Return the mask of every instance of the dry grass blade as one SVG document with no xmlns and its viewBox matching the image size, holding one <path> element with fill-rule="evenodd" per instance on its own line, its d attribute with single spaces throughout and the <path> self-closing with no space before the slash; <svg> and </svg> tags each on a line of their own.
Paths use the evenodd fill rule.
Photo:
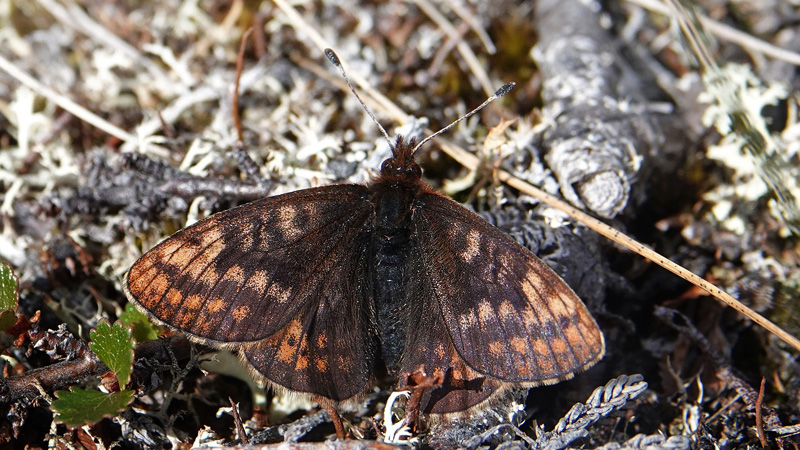
<svg viewBox="0 0 800 450">
<path fill-rule="evenodd" d="M 402 122 L 407 120 L 411 117 L 403 111 L 385 96 L 378 91 L 360 75 L 356 73 L 351 73 L 350 77 L 361 90 L 364 93 L 375 103 L 374 107 L 392 116 L 393 119 Z M 306 22 L 300 14 L 288 3 L 284 0 L 273 0 L 274 3 L 285 13 L 292 24 L 300 33 L 309 37 L 322 54 L 325 48 L 335 48 L 335 46 L 323 38 L 316 29 Z M 348 90 L 342 81 L 341 86 L 345 86 L 344 90 Z"/>
<path fill-rule="evenodd" d="M 14 78 L 37 93 L 49 99 L 62 108 L 84 121 L 125 142 L 131 143 L 138 142 L 135 136 L 101 118 L 95 114 L 63 95 L 44 85 L 19 68 L 0 54 L 0 68 Z"/>
<path fill-rule="evenodd" d="M 449 8 L 465 22 L 469 25 L 469 26 L 478 36 L 489 54 L 496 54 L 497 49 L 491 38 L 486 31 L 478 22 L 473 14 L 463 5 L 453 0 L 445 2 Z"/>
<path fill-rule="evenodd" d="M 713 20 L 704 16 L 700 16 L 700 20 L 703 26 L 712 33 L 721 38 L 741 46 L 755 52 L 796 65 L 800 65 L 800 54 L 771 44 L 763 40 L 756 38 L 751 35 L 719 22 Z M 627 3 L 633 4 L 651 11 L 666 15 L 671 15 L 669 7 L 663 3 L 655 0 L 626 0 Z"/>
<path fill-rule="evenodd" d="M 239 50 L 236 63 L 236 76 L 233 95 L 233 102 L 232 111 L 234 124 L 236 129 L 239 143 L 244 141 L 243 132 L 240 118 L 239 107 L 239 93 L 241 76 L 243 69 L 244 51 L 245 53 L 246 42 L 248 38 L 253 32 L 253 28 L 249 28 L 241 37 Z"/>
<path fill-rule="evenodd" d="M 144 56 L 133 46 L 119 37 L 108 29 L 100 24 L 87 14 L 77 3 L 67 1 L 65 6 L 55 0 L 37 0 L 37 2 L 55 18 L 63 24 L 77 32 L 85 35 L 97 42 L 121 52 L 134 60 L 140 65 L 144 67 L 157 82 L 169 85 L 171 81 L 170 77 L 156 64 Z"/>
<path fill-rule="evenodd" d="M 456 47 L 473 74 L 479 82 L 486 95 L 490 95 L 494 92 L 494 88 L 484 68 L 478 60 L 471 48 L 465 43 L 454 26 L 427 0 L 415 0 L 414 3 L 435 23 L 452 39 L 456 42 Z"/>
<path fill-rule="evenodd" d="M 764 428 L 764 422 L 762 410 L 764 396 L 765 382 L 765 378 L 762 378 L 755 407 L 756 425 L 756 429 L 759 440 L 763 448 L 769 448 L 768 442 Z"/>
</svg>

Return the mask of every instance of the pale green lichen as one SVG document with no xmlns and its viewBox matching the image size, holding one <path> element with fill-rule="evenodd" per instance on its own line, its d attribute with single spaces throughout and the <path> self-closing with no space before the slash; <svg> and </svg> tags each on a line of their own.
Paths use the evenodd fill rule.
<svg viewBox="0 0 800 450">
<path fill-rule="evenodd" d="M 737 199 L 749 201 L 756 200 L 771 192 L 773 197 L 770 201 L 770 211 L 777 214 L 777 218 L 782 219 L 788 230 L 800 235 L 800 211 L 797 204 L 800 191 L 797 181 L 800 176 L 800 168 L 790 162 L 796 149 L 789 150 L 780 135 L 776 136 L 770 132 L 762 111 L 765 106 L 774 105 L 788 97 L 789 92 L 780 82 L 765 86 L 747 65 L 729 64 L 721 68 L 707 67 L 703 78 L 706 89 L 699 99 L 709 104 L 703 118 L 705 124 L 716 128 L 723 136 L 718 144 L 708 147 L 707 156 L 722 163 L 734 171 L 732 183 L 734 189 L 718 188 L 706 194 L 706 199 L 719 202 L 725 199 L 733 203 Z M 723 222 L 729 219 L 720 215 L 717 209 L 713 214 L 717 220 Z M 725 228 L 744 232 L 739 226 Z M 786 129 L 796 130 L 796 124 L 790 124 Z"/>
</svg>

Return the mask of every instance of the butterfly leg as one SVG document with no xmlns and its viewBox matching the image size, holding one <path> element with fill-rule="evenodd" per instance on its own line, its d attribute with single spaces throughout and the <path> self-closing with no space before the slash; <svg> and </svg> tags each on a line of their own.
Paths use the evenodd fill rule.
<svg viewBox="0 0 800 450">
<path fill-rule="evenodd" d="M 337 410 L 335 404 L 331 404 L 329 400 L 324 400 L 318 403 L 327 411 L 334 425 L 336 432 L 338 438 L 343 440 L 346 439 L 346 435 L 342 419 Z"/>
<path fill-rule="evenodd" d="M 401 389 L 411 391 L 410 397 L 406 405 L 406 410 L 407 424 L 412 431 L 416 431 L 419 419 L 421 400 L 425 391 L 438 387 L 443 383 L 443 376 L 431 376 L 426 373 L 421 365 L 416 371 L 402 375 L 404 379 Z"/>
</svg>

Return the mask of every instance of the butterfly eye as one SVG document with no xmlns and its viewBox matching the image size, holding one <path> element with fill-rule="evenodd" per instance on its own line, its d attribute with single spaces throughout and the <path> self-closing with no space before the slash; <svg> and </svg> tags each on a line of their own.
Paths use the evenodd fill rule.
<svg viewBox="0 0 800 450">
<path fill-rule="evenodd" d="M 414 164 L 409 167 L 406 170 L 407 175 L 416 178 L 420 178 L 422 174 L 422 171 L 419 165 L 415 164 Z"/>
<path fill-rule="evenodd" d="M 385 159 L 381 165 L 381 169 L 380 169 L 382 173 L 388 173 L 392 171 L 392 167 L 393 165 L 390 159 Z"/>
</svg>

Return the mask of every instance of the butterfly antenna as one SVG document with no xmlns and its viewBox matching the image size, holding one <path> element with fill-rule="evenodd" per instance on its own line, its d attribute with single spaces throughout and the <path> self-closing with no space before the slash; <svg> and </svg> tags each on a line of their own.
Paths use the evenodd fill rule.
<svg viewBox="0 0 800 450">
<path fill-rule="evenodd" d="M 384 136 L 393 152 L 394 152 L 395 147 L 387 132 L 361 98 L 349 79 L 338 57 L 332 49 L 326 48 L 324 52 L 326 56 L 332 64 L 339 68 L 342 76 L 346 82 L 350 89 L 369 116 L 376 124 Z"/>
<path fill-rule="evenodd" d="M 494 100 L 503 96 L 509 92 L 516 86 L 516 82 L 510 82 L 501 87 L 492 95 L 480 105 L 465 115 L 459 118 L 450 124 L 422 140 L 421 142 L 414 147 L 412 154 L 414 153 L 426 143 L 430 140 L 455 126 L 462 121 L 474 115 Z"/>
</svg>

